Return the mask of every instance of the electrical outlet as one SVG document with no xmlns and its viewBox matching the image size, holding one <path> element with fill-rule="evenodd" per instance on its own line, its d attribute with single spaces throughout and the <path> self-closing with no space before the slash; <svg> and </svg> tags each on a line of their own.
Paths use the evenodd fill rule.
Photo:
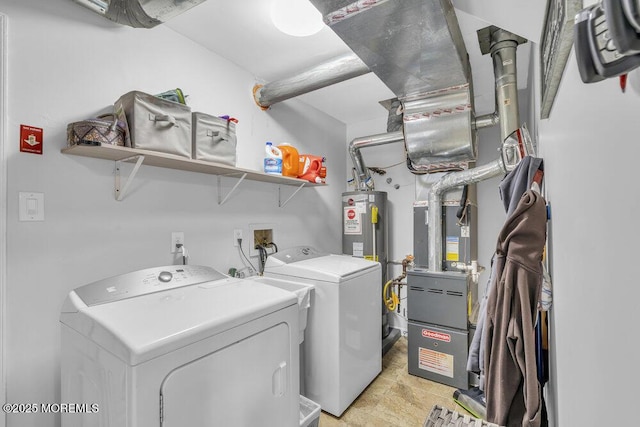
<svg viewBox="0 0 640 427">
<path fill-rule="evenodd" d="M 171 235 L 171 248 L 170 252 L 173 253 L 178 253 L 180 250 L 177 245 L 184 245 L 184 233 L 182 232 L 172 232 Z"/>
<path fill-rule="evenodd" d="M 243 237 L 242 233 L 242 229 L 234 229 L 234 237 L 233 244 L 236 248 L 237 247 L 239 246 L 238 239 L 242 239 Z"/>
</svg>

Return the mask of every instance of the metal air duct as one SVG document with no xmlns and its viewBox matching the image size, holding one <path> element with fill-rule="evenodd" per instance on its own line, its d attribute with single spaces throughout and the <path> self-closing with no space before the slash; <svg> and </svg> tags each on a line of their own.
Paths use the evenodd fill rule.
<svg viewBox="0 0 640 427">
<path fill-rule="evenodd" d="M 404 101 L 403 123 L 405 134 L 405 143 L 409 169 L 415 173 L 428 173 L 439 171 L 468 169 L 470 163 L 477 158 L 476 134 L 472 126 L 473 112 L 470 85 L 466 84 L 461 86 L 452 87 L 430 93 L 416 100 Z"/>
<path fill-rule="evenodd" d="M 172 18 L 205 1 L 206 0 L 73 0 L 76 2 L 109 19 L 117 23 L 138 28 L 151 28 L 163 23 Z"/>
<path fill-rule="evenodd" d="M 525 42 L 521 37 L 493 26 L 479 31 L 480 46 L 483 54 L 490 53 L 493 59 L 496 90 L 496 110 L 498 114 L 501 132 L 501 142 L 505 140 L 511 133 L 520 127 L 518 104 L 516 62 L 516 51 L 518 44 Z M 429 209 L 428 214 L 428 228 L 429 240 L 428 244 L 429 270 L 434 271 L 442 271 L 443 256 L 442 225 L 442 195 L 449 189 L 460 186 L 479 182 L 499 175 L 506 172 L 502 157 L 488 164 L 461 172 L 453 172 L 446 175 L 432 186 L 428 196 Z"/>
<path fill-rule="evenodd" d="M 276 95 L 267 92 L 285 91 L 280 86 L 295 83 L 297 89 L 291 91 L 291 97 L 371 71 L 377 75 L 394 93 L 402 101 L 410 102 L 449 88 L 470 87 L 470 70 L 468 57 L 455 12 L 450 0 L 317 0 L 309 0 L 322 13 L 325 22 L 351 49 L 356 55 L 345 55 L 341 60 L 337 58 L 286 80 L 265 84 L 256 100 L 259 105 L 263 106 L 277 102 Z M 327 80 L 326 84 L 318 85 L 317 80 Z M 470 101 L 464 100 L 462 104 L 467 105 Z"/>
<path fill-rule="evenodd" d="M 337 56 L 324 63 L 317 65 L 294 76 L 262 85 L 255 85 L 253 89 L 254 100 L 258 106 L 264 110 L 268 109 L 271 105 L 312 91 L 338 83 L 370 72 L 369 68 L 354 53 Z"/>
<path fill-rule="evenodd" d="M 400 99 L 406 99 L 453 86 L 466 85 L 469 81 L 468 58 L 453 6 L 449 0 L 310 0 L 322 14 L 325 22 Z"/>
<path fill-rule="evenodd" d="M 355 54 L 336 58 L 290 78 L 254 87 L 256 103 L 263 108 L 285 99 L 293 97 L 373 71 L 394 93 L 400 99 L 409 102 L 434 92 L 453 87 L 469 87 L 470 75 L 468 57 L 455 12 L 450 0 L 309 0 L 322 13 L 325 22 L 351 49 Z"/>
<path fill-rule="evenodd" d="M 450 0 L 310 0 L 323 15 L 325 22 L 394 93 L 402 105 L 404 140 L 410 169 L 421 171 L 463 169 L 476 158 L 475 134 L 472 129 L 473 99 L 471 85 L 471 73 L 467 53 L 454 9 Z M 366 188 L 367 172 L 356 145 L 350 146 L 359 188 Z"/>
<path fill-rule="evenodd" d="M 356 1 L 332 0 L 310 0 L 324 16 L 325 22 L 395 94 L 404 107 L 403 124 L 406 150 L 410 169 L 421 173 L 436 170 L 465 169 L 476 157 L 475 134 L 472 130 L 473 99 L 471 87 L 471 74 L 466 50 L 455 12 L 450 0 L 360 0 Z"/>
</svg>

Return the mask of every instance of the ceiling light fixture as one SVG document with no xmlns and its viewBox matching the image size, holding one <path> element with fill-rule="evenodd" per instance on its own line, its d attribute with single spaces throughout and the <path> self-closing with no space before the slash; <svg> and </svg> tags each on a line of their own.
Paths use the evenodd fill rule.
<svg viewBox="0 0 640 427">
<path fill-rule="evenodd" d="M 321 13 L 307 0 L 273 0 L 271 7 L 271 19 L 275 26 L 282 32 L 286 34 L 298 37 L 303 37 L 312 35 L 317 33 L 323 28 L 324 24 Z"/>
</svg>

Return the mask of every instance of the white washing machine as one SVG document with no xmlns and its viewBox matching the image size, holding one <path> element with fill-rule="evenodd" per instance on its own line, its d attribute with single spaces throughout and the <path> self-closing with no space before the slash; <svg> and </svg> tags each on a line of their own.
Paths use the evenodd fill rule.
<svg viewBox="0 0 640 427">
<path fill-rule="evenodd" d="M 140 427 L 263 426 L 299 426 L 299 376 L 298 303 L 295 294 L 253 281 L 230 278 L 211 268 L 187 265 L 147 269 L 110 278 L 75 289 L 68 296 L 61 311 L 61 401 L 80 405 L 62 416 L 62 426 Z"/>
<path fill-rule="evenodd" d="M 310 247 L 297 247 L 280 251 L 268 257 L 263 275 L 288 280 L 315 285 L 308 314 L 308 321 L 303 344 L 304 388 L 303 395 L 320 404 L 322 410 L 339 417 L 381 371 L 382 357 L 380 326 L 382 297 L 379 291 L 381 280 L 381 267 L 379 263 L 346 255 L 327 254 Z"/>
</svg>

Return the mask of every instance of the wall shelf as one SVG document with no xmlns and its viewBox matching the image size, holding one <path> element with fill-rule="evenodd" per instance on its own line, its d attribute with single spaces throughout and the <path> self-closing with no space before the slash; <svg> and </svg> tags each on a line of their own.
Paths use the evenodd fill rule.
<svg viewBox="0 0 640 427">
<path fill-rule="evenodd" d="M 218 204 L 223 204 L 238 187 L 242 181 L 247 180 L 271 183 L 282 186 L 297 187 L 283 203 L 281 186 L 279 189 L 279 207 L 285 206 L 298 191 L 305 187 L 318 187 L 326 184 L 316 184 L 300 179 L 276 175 L 267 174 L 252 170 L 198 160 L 189 159 L 164 153 L 110 145 L 93 146 L 85 145 L 74 145 L 60 150 L 65 154 L 96 158 L 114 161 L 116 173 L 115 192 L 116 200 L 122 200 L 130 184 L 142 164 L 159 167 L 209 174 L 218 176 Z M 135 162 L 134 169 L 121 187 L 120 168 L 121 162 Z M 234 187 L 224 196 L 222 196 L 222 177 L 234 178 L 238 180 Z"/>
</svg>

